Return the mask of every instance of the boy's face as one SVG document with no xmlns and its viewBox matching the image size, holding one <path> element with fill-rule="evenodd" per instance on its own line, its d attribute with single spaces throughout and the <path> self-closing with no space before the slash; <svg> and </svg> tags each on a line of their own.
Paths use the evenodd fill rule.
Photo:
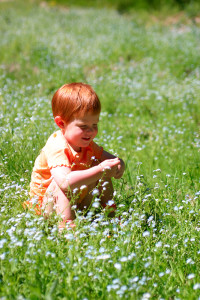
<svg viewBox="0 0 200 300">
<path fill-rule="evenodd" d="M 94 139 L 98 132 L 98 130 L 99 114 L 92 114 L 88 113 L 82 117 L 79 117 L 75 118 L 70 122 L 64 126 L 63 133 L 67 141 L 74 150 L 78 152 L 81 151 L 81 147 L 87 147 L 92 140 Z"/>
</svg>

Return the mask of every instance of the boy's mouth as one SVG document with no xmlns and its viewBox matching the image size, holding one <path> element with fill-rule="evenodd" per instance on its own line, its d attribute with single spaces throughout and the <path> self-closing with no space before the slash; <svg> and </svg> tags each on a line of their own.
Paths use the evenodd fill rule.
<svg viewBox="0 0 200 300">
<path fill-rule="evenodd" d="M 89 138 L 82 138 L 83 140 L 88 141 L 91 139 Z"/>
</svg>

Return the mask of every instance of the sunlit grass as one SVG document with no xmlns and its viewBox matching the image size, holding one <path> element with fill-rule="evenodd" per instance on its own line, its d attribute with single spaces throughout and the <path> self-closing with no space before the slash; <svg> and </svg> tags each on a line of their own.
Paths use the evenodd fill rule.
<svg viewBox="0 0 200 300">
<path fill-rule="evenodd" d="M 179 22 L 169 25 L 164 22 L 152 22 L 152 15 L 144 22 L 136 15 L 122 16 L 113 10 L 99 9 L 75 9 L 63 10 L 56 6 L 51 7 L 11 2 L 1 2 L 0 26 L 0 72 L 1 138 L 0 156 L 1 228 L 0 251 L 1 266 L 0 281 L 2 299 L 115 299 L 119 298 L 136 299 L 198 299 L 200 287 L 199 272 L 199 233 L 200 229 L 199 214 L 200 178 L 199 161 L 200 70 L 199 63 L 200 59 L 199 44 L 200 29 L 197 24 Z M 60 234 L 57 229 L 57 220 L 54 215 L 48 222 L 30 212 L 23 212 L 22 203 L 27 198 L 31 173 L 34 161 L 48 137 L 56 128 L 53 122 L 50 102 L 54 91 L 64 83 L 74 81 L 83 81 L 92 85 L 101 99 L 102 109 L 99 132 L 96 141 L 108 151 L 123 158 L 126 163 L 126 171 L 123 179 L 114 182 L 117 207 L 117 217 L 121 215 L 121 223 L 118 218 L 108 220 L 105 212 L 97 209 L 94 218 L 94 206 L 86 217 L 78 213 L 76 221 L 77 227 L 75 233 L 69 229 Z"/>
</svg>

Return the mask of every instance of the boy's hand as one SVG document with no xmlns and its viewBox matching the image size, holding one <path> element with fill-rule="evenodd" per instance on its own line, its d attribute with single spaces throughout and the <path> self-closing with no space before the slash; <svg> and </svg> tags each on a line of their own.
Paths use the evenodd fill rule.
<svg viewBox="0 0 200 300">
<path fill-rule="evenodd" d="M 119 158 L 115 158 L 113 159 L 107 159 L 100 163 L 100 165 L 105 173 L 105 176 L 108 177 L 113 177 L 117 176 L 118 168 L 120 164 L 120 162 Z"/>
<path fill-rule="evenodd" d="M 124 160 L 118 159 L 120 160 L 120 164 L 118 165 L 117 166 L 116 176 L 115 174 L 114 178 L 116 179 L 120 179 L 122 176 L 125 170 L 125 165 L 123 161 Z"/>
</svg>

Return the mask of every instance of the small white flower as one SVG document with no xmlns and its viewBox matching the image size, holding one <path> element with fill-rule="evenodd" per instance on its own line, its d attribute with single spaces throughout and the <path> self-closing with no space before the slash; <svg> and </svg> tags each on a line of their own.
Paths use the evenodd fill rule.
<svg viewBox="0 0 200 300">
<path fill-rule="evenodd" d="M 92 207 L 97 208 L 100 206 L 99 202 L 94 202 L 92 205 Z"/>
<path fill-rule="evenodd" d="M 162 246 L 162 242 L 160 241 L 158 242 L 154 245 L 158 248 Z"/>
<path fill-rule="evenodd" d="M 8 241 L 6 239 L 2 239 L 1 241 L 0 239 L 0 248 L 3 248 L 4 244 Z"/>
<path fill-rule="evenodd" d="M 149 231 L 144 231 L 143 233 L 143 237 L 145 237 L 150 236 L 150 235 Z"/>
<path fill-rule="evenodd" d="M 77 281 L 79 279 L 78 276 L 76 276 L 72 279 L 75 281 Z"/>
<path fill-rule="evenodd" d="M 22 247 L 23 246 L 23 242 L 22 241 L 18 241 L 18 242 L 14 244 L 17 246 Z"/>
<path fill-rule="evenodd" d="M 190 274 L 186 277 L 189 279 L 193 279 L 195 276 L 195 274 Z"/>
<path fill-rule="evenodd" d="M 151 194 L 146 194 L 148 195 L 145 195 L 144 199 L 145 197 L 145 199 L 151 197 Z"/>
<path fill-rule="evenodd" d="M 86 185 L 82 185 L 80 188 L 80 190 L 83 190 L 87 188 L 87 186 Z"/>
<path fill-rule="evenodd" d="M 107 203 L 108 206 L 111 206 L 115 203 L 114 202 L 113 200 L 109 200 Z"/>
<path fill-rule="evenodd" d="M 96 257 L 97 260 L 103 260 L 108 259 L 112 256 L 109 254 L 103 254 Z"/>
<path fill-rule="evenodd" d="M 187 259 L 186 263 L 189 264 L 194 264 L 193 260 L 190 258 L 188 259 Z"/>
<path fill-rule="evenodd" d="M 146 300 L 150 298 L 151 296 L 151 294 L 149 293 L 145 293 L 144 295 L 143 293 L 142 300 Z"/>
<path fill-rule="evenodd" d="M 131 280 L 132 283 L 137 282 L 139 279 L 139 277 L 137 276 L 132 279 Z"/>
<path fill-rule="evenodd" d="M 68 235 L 67 233 L 64 237 L 68 240 L 74 240 L 75 239 L 73 234 L 69 233 Z"/>
<path fill-rule="evenodd" d="M 99 199 L 101 198 L 95 197 L 94 201 L 96 202 L 100 202 L 101 200 Z"/>
<path fill-rule="evenodd" d="M 161 169 L 155 169 L 157 170 L 153 170 L 153 172 L 161 172 Z"/>
<path fill-rule="evenodd" d="M 150 216 L 147 221 L 148 223 L 152 221 L 153 220 L 153 216 Z"/>
<path fill-rule="evenodd" d="M 127 257 L 123 257 L 119 260 L 122 262 L 125 262 L 129 259 Z"/>
<path fill-rule="evenodd" d="M 99 250 L 100 253 L 104 253 L 105 252 L 105 248 L 103 247 L 102 246 Z"/>
<path fill-rule="evenodd" d="M 200 289 L 200 283 L 198 283 L 194 285 L 193 288 L 195 290 Z"/>
<path fill-rule="evenodd" d="M 119 263 L 115 263 L 114 266 L 117 270 L 121 270 L 121 264 Z"/>
<path fill-rule="evenodd" d="M 3 260 L 5 259 L 6 255 L 5 253 L 4 253 L 0 255 L 0 259 Z"/>
<path fill-rule="evenodd" d="M 99 195 L 99 190 L 97 188 L 93 190 L 92 193 L 93 197 L 95 195 Z"/>
<path fill-rule="evenodd" d="M 31 204 L 34 205 L 38 203 L 38 199 L 36 198 L 32 198 L 30 201 Z"/>
<path fill-rule="evenodd" d="M 147 268 L 152 264 L 150 262 L 146 262 L 148 263 L 145 263 L 144 267 Z"/>
</svg>

